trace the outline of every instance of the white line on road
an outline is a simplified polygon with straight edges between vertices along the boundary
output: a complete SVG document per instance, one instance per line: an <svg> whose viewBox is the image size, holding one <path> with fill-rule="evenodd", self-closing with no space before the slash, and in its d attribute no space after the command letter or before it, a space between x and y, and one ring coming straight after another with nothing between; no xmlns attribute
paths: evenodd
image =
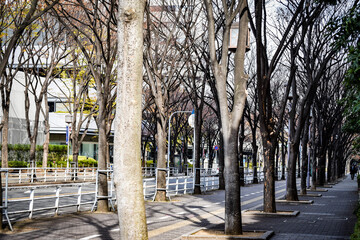
<svg viewBox="0 0 360 240"><path fill-rule="evenodd" d="M204 206L204 208L207 208L211 206L212 205L208 205Z"/></svg>
<svg viewBox="0 0 360 240"><path fill-rule="evenodd" d="M169 218L171 216L165 216L163 217L158 218L161 220Z"/></svg>
<svg viewBox="0 0 360 240"><path fill-rule="evenodd" d="M110 230L113 232L120 231L120 229L118 228Z"/></svg>
<svg viewBox="0 0 360 240"><path fill-rule="evenodd" d="M100 237L100 235L93 235L83 238L79 239L81 240L88 240L98 237Z"/></svg>
<svg viewBox="0 0 360 240"><path fill-rule="evenodd" d="M188 213L186 212L180 212L176 214L181 215Z"/></svg>

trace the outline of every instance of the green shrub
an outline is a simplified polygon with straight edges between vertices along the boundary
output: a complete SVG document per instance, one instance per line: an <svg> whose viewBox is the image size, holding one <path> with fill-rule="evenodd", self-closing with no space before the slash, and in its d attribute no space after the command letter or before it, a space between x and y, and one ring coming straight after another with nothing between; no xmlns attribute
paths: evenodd
<svg viewBox="0 0 360 240"><path fill-rule="evenodd" d="M11 168L26 168L28 165L28 163L24 161L9 161L8 163L8 167ZM1 167L1 162L0 165Z"/></svg>
<svg viewBox="0 0 360 240"><path fill-rule="evenodd" d="M29 158L30 144L9 144L8 147L8 161L21 161L28 162ZM49 145L49 150L48 161L54 161L63 160L67 153L67 146L65 145ZM39 145L36 148L36 161L41 163L42 162L43 154L43 146ZM1 145L0 148L1 150Z"/></svg>
<svg viewBox="0 0 360 240"><path fill-rule="evenodd" d="M81 156L84 157L85 157L85 159L78 160L78 165L82 167L92 166L96 167L98 163L95 159L91 158L88 158L86 159L86 156Z"/></svg>

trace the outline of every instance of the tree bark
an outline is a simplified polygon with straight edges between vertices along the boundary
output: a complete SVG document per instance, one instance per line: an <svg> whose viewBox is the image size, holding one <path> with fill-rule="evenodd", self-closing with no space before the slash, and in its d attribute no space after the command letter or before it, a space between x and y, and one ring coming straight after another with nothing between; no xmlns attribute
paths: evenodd
<svg viewBox="0 0 360 240"><path fill-rule="evenodd" d="M306 195L307 194L306 187L307 189L306 183L307 179L308 163L309 162L308 155L308 150L309 130L309 121L306 121L306 123L304 129L302 140L302 149L301 153L302 155L301 160L302 158L301 175L301 181L300 194Z"/></svg>
<svg viewBox="0 0 360 240"><path fill-rule="evenodd" d="M294 145L291 141L290 146L290 155L288 163L288 169L289 169L287 178L286 199L287 200L294 201L298 201L298 197L296 183L296 162L298 150L298 145Z"/></svg>
<svg viewBox="0 0 360 240"><path fill-rule="evenodd" d="M219 190L225 190L224 170L224 143L222 131L219 131L219 140L220 144L218 152L218 156L219 166L218 164L219 170Z"/></svg>
<svg viewBox="0 0 360 240"><path fill-rule="evenodd" d="M224 143L225 163L225 176L224 174L225 182L225 234L241 234L242 232L241 225L242 227L241 216L240 183L239 179L240 177L239 173L238 156L238 139L236 134L237 130L233 130L235 131L230 133L230 136L226 136Z"/></svg>
<svg viewBox="0 0 360 240"><path fill-rule="evenodd" d="M8 168L8 137L9 119L9 105L6 106L5 109L3 105L3 114L2 121L3 125L2 130L2 142L1 157L2 163L1 167L4 168Z"/></svg>
<svg viewBox="0 0 360 240"><path fill-rule="evenodd" d="M275 190L274 169L275 148L276 147L272 146L271 142L263 140L264 158L264 172L265 176L264 183L264 212L276 212L275 195Z"/></svg>
<svg viewBox="0 0 360 240"><path fill-rule="evenodd" d="M157 168L161 168L163 169L167 167L166 164L166 145L165 147L166 141L166 128L165 124L161 124L158 120L157 125L157 135L156 140L157 144ZM166 171L160 170L156 173L158 174L157 181L157 188L160 189L156 193L155 201L166 201Z"/></svg>
<svg viewBox="0 0 360 240"><path fill-rule="evenodd" d="M258 183L258 178L257 174L258 176L257 165L257 157L258 147L256 143L256 138L254 141L253 139L252 146L252 155L253 171L253 183L256 184Z"/></svg>
<svg viewBox="0 0 360 240"><path fill-rule="evenodd" d="M118 79L117 83L118 87L116 109L117 114L115 124L115 143L114 166L114 173L118 206L118 212L120 232L120 239L128 240L139 239L148 239L147 230L142 178L141 161L141 133L142 111L142 101L143 33L143 21L145 1L141 0L119 0L118 23L118 56L119 64Z"/></svg>
<svg viewBox="0 0 360 240"><path fill-rule="evenodd" d="M99 133L98 138L98 169L101 170L105 170L107 169L106 162L106 156L108 149L107 150L106 128L106 124L103 111L104 111L104 107L101 107L104 100L102 99L103 100L99 100L99 115L97 121L98 119L98 129ZM100 171L99 176L99 187L98 191L100 196L108 196L108 187L107 174L105 173L101 173ZM106 197L107 198L102 198L98 199L98 203L97 210L99 212L107 212L109 211L108 202L108 198Z"/></svg>

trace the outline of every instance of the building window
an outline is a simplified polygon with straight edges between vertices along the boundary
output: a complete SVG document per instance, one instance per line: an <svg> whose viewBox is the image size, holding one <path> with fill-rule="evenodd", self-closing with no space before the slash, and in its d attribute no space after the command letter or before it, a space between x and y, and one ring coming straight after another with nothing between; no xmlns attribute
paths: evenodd
<svg viewBox="0 0 360 240"><path fill-rule="evenodd" d="M48 102L49 110L49 112L55 112L56 111L55 108L55 102Z"/></svg>

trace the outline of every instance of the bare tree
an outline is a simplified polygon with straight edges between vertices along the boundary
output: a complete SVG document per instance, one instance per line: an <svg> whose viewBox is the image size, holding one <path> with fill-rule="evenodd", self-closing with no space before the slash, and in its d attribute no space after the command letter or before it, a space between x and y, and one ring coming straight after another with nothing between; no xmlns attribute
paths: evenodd
<svg viewBox="0 0 360 240"><path fill-rule="evenodd" d="M225 17L224 28L222 32L222 48L220 54L220 61L217 55L215 37L216 34L215 29L214 6L212 1L206 0L204 2L206 9L208 32L211 69L216 81L216 87L221 117L221 125L224 143L225 185L225 234L242 234L240 199L239 167L238 164L237 147L240 121L242 117L247 94L246 92L247 76L244 71L244 63L248 28L247 3L245 0L239 2L233 1L228 2L222 1ZM239 26L237 48L234 59L235 68L233 76L233 81L234 97L232 107L228 105L227 85L228 77L228 56L231 25L237 16L239 17Z"/></svg>
<svg viewBox="0 0 360 240"><path fill-rule="evenodd" d="M67 34L76 42L83 55L84 63L85 61L95 82L95 86L97 98L98 112L96 118L99 134L98 168L101 170L107 170L106 161L108 157L108 138L113 117L115 86L114 82L115 70L115 63L117 51L117 43L115 35L117 27L116 17L117 5L115 0L109 1L90 1L86 2L79 0L67 0L62 6L54 11L60 21L67 30ZM104 196L108 196L107 181L106 174L99 173L99 195ZM108 211L108 201L106 197L98 201L97 211Z"/></svg>
<svg viewBox="0 0 360 240"><path fill-rule="evenodd" d="M1 39L1 47L0 56L1 60L0 65L1 82L0 86L1 96L3 115L0 127L2 131L2 167L8 167L8 146L7 148L8 140L8 127L9 117L10 97L15 74L10 72L13 71L15 56L15 52L19 44L19 42L26 28L41 16L50 10L57 4L59 0L50 1L41 6L39 0L34 0L30 1L2 1L0 4L1 25L0 32L7 37ZM22 64L19 62L15 64L18 67ZM9 58L12 61L9 63Z"/></svg>
<svg viewBox="0 0 360 240"><path fill-rule="evenodd" d="M166 169L166 141L167 133L166 129L167 125L167 121L171 114L172 109L177 109L171 102L170 96L180 85L180 74L186 62L183 60L184 50L180 41L187 42L186 37L178 26L183 16L183 11L191 11L187 8L179 8L175 6L181 6L186 1L181 1L173 5L169 2L159 1L149 2L147 9L144 59L144 64L146 71L145 81L149 87L153 95L157 113L157 132L156 136L157 154L157 168ZM158 171L157 183L156 201L162 201L166 200L166 172L163 170Z"/></svg>

